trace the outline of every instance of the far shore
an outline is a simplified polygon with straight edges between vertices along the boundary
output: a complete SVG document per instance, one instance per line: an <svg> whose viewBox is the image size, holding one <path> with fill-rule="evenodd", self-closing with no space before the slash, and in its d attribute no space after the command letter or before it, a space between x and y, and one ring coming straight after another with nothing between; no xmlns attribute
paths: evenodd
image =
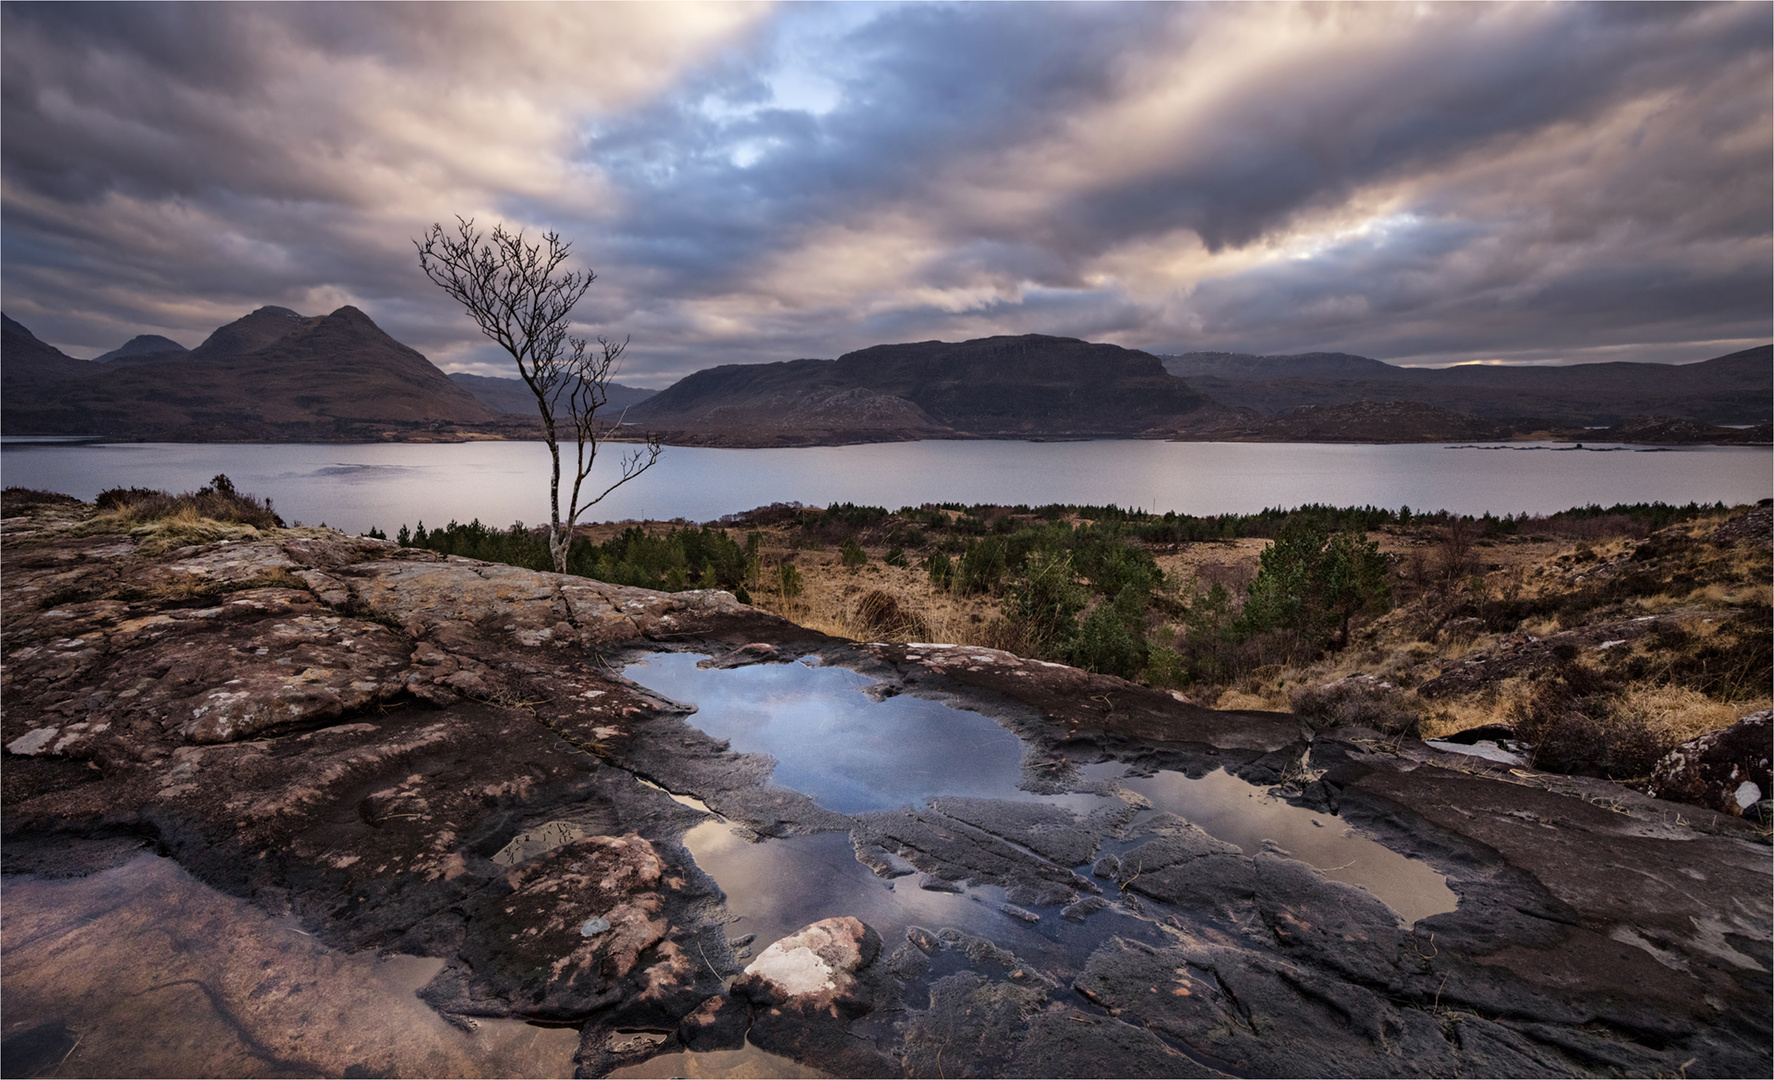
<svg viewBox="0 0 1774 1080"><path fill-rule="evenodd" d="M667 446L731 449L779 449L884 444L926 441L1076 442L1107 441L1155 441L1213 443L1259 443L1309 445L1432 445L1439 444L1517 446L1547 443L1571 443L1571 449L1592 449L1584 444L1654 448L1725 446L1767 447L1774 444L1768 424L1676 440L1652 440L1612 436L1604 429L1564 429L1517 433L1496 437L1477 437L1464 433L1426 434L1419 437L1373 438L1304 437L1256 431L1170 432L1139 435L1060 432L982 435L958 431L934 437L928 433L867 432L852 435L839 432L798 433L759 431L662 432L658 440ZM513 430L527 425L503 424L491 429L470 425L450 425L422 430L371 429L283 434L243 433L237 437L197 438L153 434L123 435L8 433L0 436L0 444L9 447L161 443L199 445L259 444L274 445L455 444L473 442L543 442L540 430ZM646 434L611 431L600 438L607 443L646 443Z"/></svg>

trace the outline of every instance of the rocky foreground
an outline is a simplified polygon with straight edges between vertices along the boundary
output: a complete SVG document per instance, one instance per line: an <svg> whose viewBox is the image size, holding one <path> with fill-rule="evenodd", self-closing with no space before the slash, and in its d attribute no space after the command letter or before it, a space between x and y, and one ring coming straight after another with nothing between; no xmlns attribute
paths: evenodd
<svg viewBox="0 0 1774 1080"><path fill-rule="evenodd" d="M162 1037L82 1028L79 1009L106 985L189 995L189 1023L226 1033L178 1058L190 1073L370 1075L516 1070L520 1045L490 1065L450 1039L512 1019L532 1022L537 1038L577 1038L573 1067L592 1077L665 1053L757 1047L824 1072L854 1075L1767 1075L1770 1071L1770 847L1750 823L1595 781L1537 774L1353 727L1317 733L1287 714L1215 712L1118 680L988 650L851 643L814 634L717 592L653 593L332 535L267 534L152 553L139 537L83 533L76 516L45 512L4 521L3 630L6 1073L79 1072L83 1051ZM712 653L720 666L779 662L811 654L879 680L878 693L929 696L994 717L1030 744L1023 765L1030 791L1086 790L1079 767L1108 760L1199 776L1220 767L1325 811L1444 874L1459 906L1408 926L1380 901L1273 850L1249 856L1183 822L1130 837L1125 819L977 799L850 818L768 783L772 763L701 734L685 709L622 678L621 662L660 649ZM848 830L857 859L889 881L919 871L927 887L1001 886L1020 917L1109 927L1076 966L1031 958L959 929L913 927L895 940L840 914L774 942L731 939L724 895L681 842L707 816L694 799L761 838ZM170 857L196 882L122 948L89 944L117 902L97 899L76 919L24 903L40 890L117 873L147 851ZM352 972L378 954L428 958L419 999L373 1000ZM1141 841L1118 859L1096 857L1109 841Z"/></svg>

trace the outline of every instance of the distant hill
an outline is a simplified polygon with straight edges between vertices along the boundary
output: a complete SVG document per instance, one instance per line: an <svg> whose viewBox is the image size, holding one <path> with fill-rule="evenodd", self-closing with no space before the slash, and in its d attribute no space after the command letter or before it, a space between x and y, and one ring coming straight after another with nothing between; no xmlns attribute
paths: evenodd
<svg viewBox="0 0 1774 1080"><path fill-rule="evenodd" d="M1114 346L1039 334L948 343L937 341L874 346L830 360L804 360L752 365L724 365L694 373L629 411L630 422L669 433L673 441L704 441L746 445L783 445L947 437L1088 437L1169 434L1222 410L1167 371L1155 356Z"/></svg>
<svg viewBox="0 0 1774 1080"><path fill-rule="evenodd" d="M484 405L496 412L530 417L536 415L536 403L533 393L521 379L514 377L489 377L463 373L450 373L449 378L471 394ZM598 413L601 418L614 422L623 411L655 395L659 391L611 383L607 385L608 405Z"/></svg>
<svg viewBox="0 0 1774 1080"><path fill-rule="evenodd" d="M1465 365L1442 369L1409 369L1339 352L1270 357L1230 353L1192 353L1163 357L1165 368L1222 404L1274 417L1290 414L1299 407L1407 400L1487 420L1535 417L1562 427L1604 427L1647 416L1694 421L1706 425L1757 424L1769 421L1774 410L1774 347L1762 346L1690 365L1612 362L1552 367Z"/></svg>
<svg viewBox="0 0 1774 1080"><path fill-rule="evenodd" d="M189 356L152 363L100 365L71 359L40 342L23 327L7 319L0 371L5 378L0 423L9 434L76 434L175 441L326 441L426 437L456 425L485 424L503 419L445 376L422 355L388 336L360 310L347 305L326 316L304 317L282 308L263 308L216 331Z"/></svg>
<svg viewBox="0 0 1774 1080"><path fill-rule="evenodd" d="M71 379L89 378L100 369L90 361L73 358L36 338L32 332L9 317L0 314L0 404L14 400L17 396L35 393L37 388Z"/></svg>
<svg viewBox="0 0 1774 1080"><path fill-rule="evenodd" d="M117 348L92 359L94 363L105 363L120 362L124 363L157 362L164 360L183 358L190 355L190 351L175 341L160 335L139 335Z"/></svg>

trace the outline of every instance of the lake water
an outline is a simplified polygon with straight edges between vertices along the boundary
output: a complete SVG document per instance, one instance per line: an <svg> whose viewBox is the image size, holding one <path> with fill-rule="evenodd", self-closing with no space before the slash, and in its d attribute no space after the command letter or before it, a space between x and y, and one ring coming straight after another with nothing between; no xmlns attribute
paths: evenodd
<svg viewBox="0 0 1774 1080"><path fill-rule="evenodd" d="M668 447L656 468L612 494L582 520L669 519L704 521L778 501L821 505L842 501L893 508L930 502L1108 504L1196 514L1243 512L1315 502L1480 513L1548 513L1584 504L1649 501L1750 503L1771 495L1774 458L1767 447L1705 447L1665 450L1521 444L1505 446L1182 443L1107 440L1090 442L934 441L854 446L742 450ZM241 490L271 497L286 520L328 524L351 531L478 518L489 525L547 521L548 456L540 442L482 442L451 444L56 444L9 440L0 445L0 478L6 484L60 491L86 500L114 485L191 490L226 472ZM606 447L611 468L621 447Z"/></svg>

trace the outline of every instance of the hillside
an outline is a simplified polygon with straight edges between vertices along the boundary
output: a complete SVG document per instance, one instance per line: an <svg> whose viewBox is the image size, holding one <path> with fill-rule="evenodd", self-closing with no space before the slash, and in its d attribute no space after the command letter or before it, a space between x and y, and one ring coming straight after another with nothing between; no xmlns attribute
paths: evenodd
<svg viewBox="0 0 1774 1080"><path fill-rule="evenodd" d="M525 383L514 377L491 377L462 373L450 373L449 378L476 398L482 404L495 412L529 417L536 415L536 403L533 393ZM613 421L623 411L655 395L658 391L612 383L607 386L608 403L599 415Z"/></svg>
<svg viewBox="0 0 1774 1080"><path fill-rule="evenodd" d="M93 362L70 357L39 339L28 329L9 317L0 314L0 399L9 404L21 396L29 396L40 387L70 379L88 378L99 369Z"/></svg>
<svg viewBox="0 0 1774 1080"><path fill-rule="evenodd" d="M1406 369L1350 354L1314 353L1291 356L1263 356L1229 353L1191 353L1163 357L1165 368L1220 403L1277 418L1302 407L1405 400L1488 420L1534 417L1553 427L1608 427L1636 417L1659 417L1717 426L1767 423L1774 411L1774 347L1763 346L1696 363L1682 365L1616 362L1550 367L1466 365L1443 369Z"/></svg>
<svg viewBox="0 0 1774 1080"><path fill-rule="evenodd" d="M280 308L263 308L218 330L188 356L149 363L99 365L67 358L8 319L1 368L6 376L0 420L9 434L82 435L174 441L333 441L436 436L453 425L490 423L501 419L415 351L391 338L357 308L346 306L326 316L304 317Z"/></svg>
<svg viewBox="0 0 1774 1080"><path fill-rule="evenodd" d="M762 445L968 437L1123 437L1172 433L1222 411L1180 379L1168 374L1155 356L1114 346L1039 334L948 343L936 341L874 346L830 360L800 360L768 364L719 366L689 376L630 411L629 420L674 434L672 439Z"/></svg>

